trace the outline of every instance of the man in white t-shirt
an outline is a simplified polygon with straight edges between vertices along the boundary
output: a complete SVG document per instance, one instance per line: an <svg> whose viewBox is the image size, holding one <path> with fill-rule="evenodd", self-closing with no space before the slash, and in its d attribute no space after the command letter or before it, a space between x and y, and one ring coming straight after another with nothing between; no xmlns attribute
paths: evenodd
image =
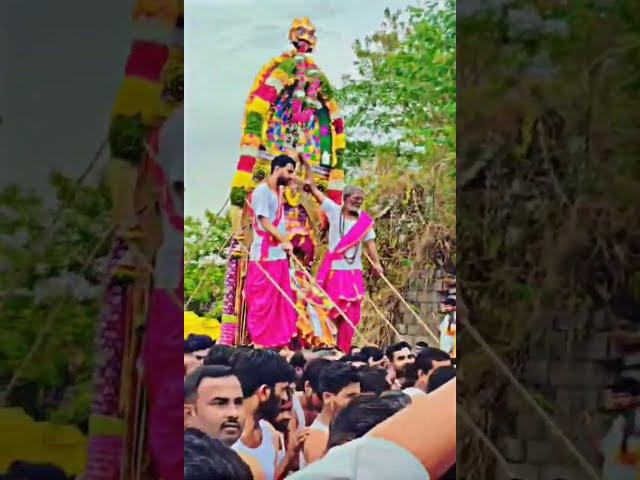
<svg viewBox="0 0 640 480"><path fill-rule="evenodd" d="M289 344L296 334L297 313L294 307L295 301L291 286L288 255L292 253L292 246L288 239L284 214L283 191L295 175L295 160L285 155L279 155L272 160L270 176L253 191L248 200L253 228L253 240L251 245L245 289L245 295L247 307L247 325L250 337L254 345L271 348L283 347Z"/></svg>
<svg viewBox="0 0 640 480"><path fill-rule="evenodd" d="M358 325L361 319L361 305L366 293L363 276L362 253L363 246L371 260L375 271L379 274L384 273L377 254L372 218L361 210L365 195L361 188L353 186L346 186L343 192L343 205L340 206L327 197L314 185L312 172L309 164L300 155L300 161L304 162L307 169L307 178L305 185L321 205L322 211L326 214L329 225L329 249L318 271L317 278L318 284L323 288L333 301L346 315L349 321L345 320L337 309L330 313L337 322L338 329L337 346L345 353L350 352L355 331L353 327Z"/></svg>

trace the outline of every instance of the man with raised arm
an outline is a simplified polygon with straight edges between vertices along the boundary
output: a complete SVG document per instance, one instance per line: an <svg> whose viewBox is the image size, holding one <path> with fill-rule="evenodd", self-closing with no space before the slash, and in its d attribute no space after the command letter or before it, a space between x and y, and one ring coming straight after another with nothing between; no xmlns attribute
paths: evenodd
<svg viewBox="0 0 640 480"><path fill-rule="evenodd" d="M372 261L374 270L379 274L383 273L376 249L373 219L361 209L364 198L364 190L355 186L346 186L343 192L343 206L339 205L327 197L315 186L310 166L300 155L299 160L306 166L307 174L305 185L320 204L322 211L326 214L329 225L329 240L328 251L318 271L317 278L318 283L327 293L352 324L357 327L361 319L361 305L366 293L362 269L362 247L366 251ZM337 340L338 347L346 354L350 351L355 330L341 315L335 308L330 315L336 320L338 329Z"/></svg>

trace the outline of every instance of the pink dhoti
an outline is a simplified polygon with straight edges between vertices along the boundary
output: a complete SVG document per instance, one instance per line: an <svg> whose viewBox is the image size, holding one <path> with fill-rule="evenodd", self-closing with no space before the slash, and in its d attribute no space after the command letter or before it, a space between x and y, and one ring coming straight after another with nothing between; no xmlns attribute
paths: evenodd
<svg viewBox="0 0 640 480"><path fill-rule="evenodd" d="M247 325L251 340L256 345L269 348L287 346L296 335L297 312L292 306L295 302L291 286L288 260L279 260L275 261L249 261L245 289L245 296L247 307ZM268 273L271 279L266 276L262 269ZM274 282L281 288L275 287ZM258 262L262 268L258 267Z"/></svg>
<svg viewBox="0 0 640 480"><path fill-rule="evenodd" d="M183 349L183 312L181 306L183 299L183 289L174 290L175 298L167 291L156 289L152 293L142 355L143 365L143 378L149 394L149 427L148 438L150 454L157 474L165 480L175 480L182 479L184 474L183 459L184 420L182 411L184 402L183 397L184 384Z"/></svg>
<svg viewBox="0 0 640 480"><path fill-rule="evenodd" d="M361 307L365 294L365 288L362 270L332 270L329 274L327 279L324 283L325 290L331 299L347 317L349 321L344 320L338 310L334 308L331 312L331 317L336 323L338 331L337 338L337 344L339 349L348 354L351 348L353 337L355 333L354 326L358 326L361 320Z"/></svg>

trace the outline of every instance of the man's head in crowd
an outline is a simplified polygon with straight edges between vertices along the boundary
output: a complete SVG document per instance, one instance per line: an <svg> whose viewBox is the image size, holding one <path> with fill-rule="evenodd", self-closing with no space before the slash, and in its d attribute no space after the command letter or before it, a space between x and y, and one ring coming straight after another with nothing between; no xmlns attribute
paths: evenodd
<svg viewBox="0 0 640 480"><path fill-rule="evenodd" d="M220 441L190 430L184 434L184 480L254 480L250 469L236 452Z"/></svg>
<svg viewBox="0 0 640 480"><path fill-rule="evenodd" d="M233 347L226 345L217 344L212 346L209 350L208 355L204 358L203 363L205 365L215 365L230 366L230 362L231 356L235 353L236 349Z"/></svg>
<svg viewBox="0 0 640 480"><path fill-rule="evenodd" d="M357 368L359 368L367 365L367 361L366 361L365 357L360 354L353 354L346 356L341 359L342 362L346 362Z"/></svg>
<svg viewBox="0 0 640 480"><path fill-rule="evenodd" d="M614 409L624 411L633 410L640 406L640 381L630 377L619 377L611 387L611 397Z"/></svg>
<svg viewBox="0 0 640 480"><path fill-rule="evenodd" d="M407 405L382 397L376 397L372 395L362 395L355 398L337 414L330 427L328 446L327 449L340 445L364 436L373 428L399 411Z"/></svg>
<svg viewBox="0 0 640 480"><path fill-rule="evenodd" d="M372 346L366 346L361 349L360 354L361 357L366 359L367 364L375 366L379 366L384 367L386 359L384 352L380 348Z"/></svg>
<svg viewBox="0 0 640 480"><path fill-rule="evenodd" d="M299 352L294 353L291 357L289 361L290 364L294 369L296 377L296 381L298 389L301 390L302 388L301 381L305 366L307 361L303 352L299 350Z"/></svg>
<svg viewBox="0 0 640 480"><path fill-rule="evenodd" d="M208 336L191 334L184 342L184 362L185 374L189 373L202 364L202 362L215 342Z"/></svg>
<svg viewBox="0 0 640 480"><path fill-rule="evenodd" d="M322 411L333 419L337 413L348 404L351 399L361 394L360 381L360 377L357 370L352 366L348 364L340 362L333 362L321 371L318 383L318 392L321 396L323 407Z"/></svg>
<svg viewBox="0 0 640 480"><path fill-rule="evenodd" d="M429 348L429 346L426 342L422 341L417 341L414 347L414 353L417 355L422 351Z"/></svg>
<svg viewBox="0 0 640 480"><path fill-rule="evenodd" d="M450 379L456 378L456 369L452 366L442 366L434 369L431 373L428 379L427 389L427 393L430 393L447 383Z"/></svg>
<svg viewBox="0 0 640 480"><path fill-rule="evenodd" d="M415 365L418 377L415 386L427 392L428 381L430 376L435 369L441 367L448 367L452 365L451 358L449 354L439 349L431 347L427 347L429 348L422 350L416 358Z"/></svg>
<svg viewBox="0 0 640 480"><path fill-rule="evenodd" d="M387 380L387 370L377 367L367 366L359 369L361 389L361 393L371 393L377 396L390 389L391 385Z"/></svg>
<svg viewBox="0 0 640 480"><path fill-rule="evenodd" d="M248 414L254 415L256 420L263 419L275 426L279 414L282 408L291 403L292 397L290 385L295 379L295 372L288 362L277 353L269 350L252 350L242 355L234 366L234 370L241 383L245 406Z"/></svg>
<svg viewBox="0 0 640 480"><path fill-rule="evenodd" d="M331 361L324 358L316 358L309 361L305 366L302 378L303 388L304 394L307 399L307 406L318 412L322 409L322 399L319 393L319 380L320 374L324 368L331 364Z"/></svg>
<svg viewBox="0 0 640 480"><path fill-rule="evenodd" d="M241 436L245 422L242 390L240 382L229 367L216 365L200 367L186 377L185 381L184 394L185 401L184 405L186 426L192 425L203 430L213 438L219 439L228 445L233 445Z"/></svg>
<svg viewBox="0 0 640 480"><path fill-rule="evenodd" d="M389 346L386 351L386 355L395 370L398 377L404 377L405 370L407 366L415 361L415 355L410 345L406 341L401 341Z"/></svg>
<svg viewBox="0 0 640 480"><path fill-rule="evenodd" d="M278 155L271 161L271 175L275 177L277 186L285 186L290 184L295 175L296 161L287 155Z"/></svg>

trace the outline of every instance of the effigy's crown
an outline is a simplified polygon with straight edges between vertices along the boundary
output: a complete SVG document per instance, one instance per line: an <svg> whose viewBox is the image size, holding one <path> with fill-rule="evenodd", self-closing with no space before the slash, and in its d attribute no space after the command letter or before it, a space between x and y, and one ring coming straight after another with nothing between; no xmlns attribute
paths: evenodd
<svg viewBox="0 0 640 480"><path fill-rule="evenodd" d="M310 51L314 49L316 45L316 28L307 16L301 18L297 18L293 20L289 33L289 40L293 43L297 50ZM304 47L306 42L306 48Z"/></svg>

